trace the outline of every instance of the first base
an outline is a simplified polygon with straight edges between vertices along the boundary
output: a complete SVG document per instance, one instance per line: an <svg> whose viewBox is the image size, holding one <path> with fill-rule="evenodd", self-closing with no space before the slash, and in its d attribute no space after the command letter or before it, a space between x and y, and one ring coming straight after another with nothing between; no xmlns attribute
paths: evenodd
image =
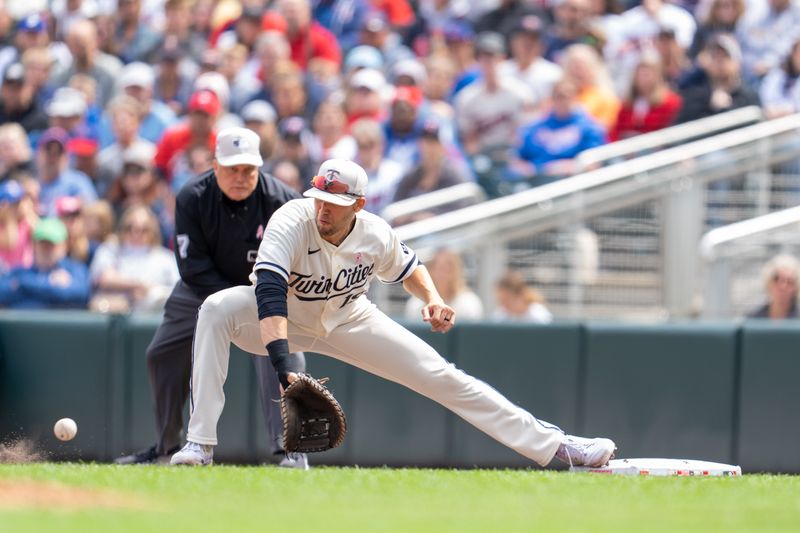
<svg viewBox="0 0 800 533"><path fill-rule="evenodd" d="M584 472L605 474L648 476L697 476L701 477L728 476L742 476L741 466L696 460L652 458L612 459L608 465L600 467L589 467L577 466L569 468L571 472Z"/></svg>

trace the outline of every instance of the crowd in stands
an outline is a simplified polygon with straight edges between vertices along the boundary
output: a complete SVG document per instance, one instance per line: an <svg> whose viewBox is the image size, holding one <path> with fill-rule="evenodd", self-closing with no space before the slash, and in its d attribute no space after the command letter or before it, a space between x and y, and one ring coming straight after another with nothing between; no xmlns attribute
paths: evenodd
<svg viewBox="0 0 800 533"><path fill-rule="evenodd" d="M574 157L585 149L744 106L761 104L768 118L800 112L800 0L287 0L0 0L0 307L88 307L101 311L154 309L177 276L167 250L173 246L174 199L181 186L210 167L218 129L241 124L259 133L265 170L298 190L303 190L323 159L350 158L362 164L370 176L367 209L379 214L390 203L465 182L476 181L494 197L547 183L575 173Z"/></svg>

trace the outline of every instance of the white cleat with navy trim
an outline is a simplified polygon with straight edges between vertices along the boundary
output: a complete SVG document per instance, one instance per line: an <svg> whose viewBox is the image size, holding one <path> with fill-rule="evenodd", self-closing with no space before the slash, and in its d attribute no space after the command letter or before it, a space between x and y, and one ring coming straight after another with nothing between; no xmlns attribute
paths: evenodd
<svg viewBox="0 0 800 533"><path fill-rule="evenodd" d="M566 435L564 440L556 452L556 457L571 466L578 466L599 467L608 464L609 460L613 458L616 448L615 444L612 440L605 438L588 438Z"/></svg>
<svg viewBox="0 0 800 533"><path fill-rule="evenodd" d="M210 445L203 445L189 441L183 448L172 456L170 463L172 465L183 465L206 466L213 464L213 450L214 446Z"/></svg>

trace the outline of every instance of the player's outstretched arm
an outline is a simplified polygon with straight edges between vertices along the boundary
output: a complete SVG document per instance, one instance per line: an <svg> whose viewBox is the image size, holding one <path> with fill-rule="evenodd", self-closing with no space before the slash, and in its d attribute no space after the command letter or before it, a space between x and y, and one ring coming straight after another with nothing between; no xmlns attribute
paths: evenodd
<svg viewBox="0 0 800 533"><path fill-rule="evenodd" d="M403 281L404 290L422 301L424 305L421 312L423 321L430 323L432 331L445 333L450 330L455 323L455 310L444 302L437 290L425 266L419 264L410 276Z"/></svg>
<svg viewBox="0 0 800 533"><path fill-rule="evenodd" d="M282 276L274 272L266 270L258 270L257 275L256 290L255 290L258 309L260 334L272 364L284 389L297 377L290 367L288 338L287 303L287 282Z"/></svg>

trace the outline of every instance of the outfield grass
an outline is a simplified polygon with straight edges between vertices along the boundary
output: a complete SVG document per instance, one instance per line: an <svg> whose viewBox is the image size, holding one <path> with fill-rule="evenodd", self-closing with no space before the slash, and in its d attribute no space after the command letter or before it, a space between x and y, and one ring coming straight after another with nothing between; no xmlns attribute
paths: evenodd
<svg viewBox="0 0 800 533"><path fill-rule="evenodd" d="M0 482L7 488L24 479L113 494L116 502L125 502L122 508L48 509L44 507L5 508L0 500L0 530L4 533L19 531L43 532L64 531L171 531L311 531L327 533L333 531L584 531L768 531L800 529L800 477L751 475L740 478L639 478L557 472L527 471L316 468L306 472L268 467L215 466L211 468L129 467L88 464L46 464L0 465Z"/></svg>

